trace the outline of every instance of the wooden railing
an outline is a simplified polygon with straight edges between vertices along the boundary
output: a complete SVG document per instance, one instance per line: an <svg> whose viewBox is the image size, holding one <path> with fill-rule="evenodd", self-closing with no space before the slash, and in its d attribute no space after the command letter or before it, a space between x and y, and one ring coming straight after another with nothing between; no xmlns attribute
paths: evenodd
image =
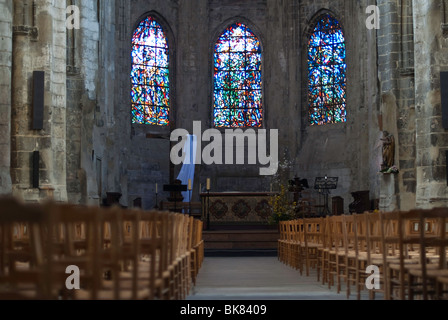
<svg viewBox="0 0 448 320"><path fill-rule="evenodd" d="M347 299L353 293L361 300L363 290L371 300L379 296L387 300L430 299L448 299L448 283L447 250L448 245L447 230L448 208L437 208L429 210L415 210L403 212L371 212L355 215L331 216L323 218L314 218L280 222L280 238L278 244L279 260L309 277L311 271L315 271L318 281L330 288L335 287L339 294L345 287Z"/></svg>
<svg viewBox="0 0 448 320"><path fill-rule="evenodd" d="M11 198L0 198L0 299L44 299L48 300L65 299L96 300L180 300L185 299L194 285L203 260L202 222L187 215L169 212L146 211L134 209L85 207L66 204L47 203L43 204L26 204Z"/></svg>

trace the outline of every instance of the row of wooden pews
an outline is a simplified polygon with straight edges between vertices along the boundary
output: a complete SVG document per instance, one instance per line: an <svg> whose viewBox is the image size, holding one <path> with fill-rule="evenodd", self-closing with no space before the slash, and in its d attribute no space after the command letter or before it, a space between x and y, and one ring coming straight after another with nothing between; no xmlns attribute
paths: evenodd
<svg viewBox="0 0 448 320"><path fill-rule="evenodd" d="M389 212L367 212L363 214L321 217L280 222L280 238L278 242L278 257L281 262L298 270L300 274L311 275L310 271L314 270L317 275L317 280L330 288L335 287L338 293L345 289L347 299L354 293L359 300L364 295L373 300L380 296L387 300L448 300L448 277L447 256L448 240L447 236L448 218L448 208L434 208L436 209Z"/></svg>
<svg viewBox="0 0 448 320"><path fill-rule="evenodd" d="M138 209L125 209L117 207L105 208L89 207L58 203L26 204L12 198L0 198L0 300L25 299L52 300L184 300L194 285L204 257L204 244L202 238L202 222L187 215L169 212L145 211Z"/></svg>

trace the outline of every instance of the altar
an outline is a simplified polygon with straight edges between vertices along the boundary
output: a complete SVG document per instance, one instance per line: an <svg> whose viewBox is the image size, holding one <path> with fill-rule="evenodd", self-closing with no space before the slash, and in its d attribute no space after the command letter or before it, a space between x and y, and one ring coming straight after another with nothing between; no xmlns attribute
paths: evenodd
<svg viewBox="0 0 448 320"><path fill-rule="evenodd" d="M234 225L247 226L268 225L270 217L272 213L271 207L269 203L270 199L276 193L266 192L227 192L215 193L201 193L202 213L202 218L204 222L208 222L212 226Z"/></svg>

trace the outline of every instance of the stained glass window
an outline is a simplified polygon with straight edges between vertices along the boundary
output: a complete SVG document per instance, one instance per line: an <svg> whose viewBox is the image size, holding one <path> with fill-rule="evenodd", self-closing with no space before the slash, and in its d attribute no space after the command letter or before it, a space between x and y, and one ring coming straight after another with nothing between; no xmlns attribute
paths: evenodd
<svg viewBox="0 0 448 320"><path fill-rule="evenodd" d="M235 23L227 28L220 37L215 45L214 64L214 123L215 127L228 127L232 128L251 127L261 127L263 118L262 107L262 53L261 44L259 40L247 26L241 23Z"/></svg>
<svg viewBox="0 0 448 320"><path fill-rule="evenodd" d="M132 43L132 67L131 80L132 88L131 92L132 112L132 123L137 124L141 124L165 126L169 124L170 98L169 48L166 36L161 26L157 23L153 17L149 17L142 21L133 34Z"/></svg>
<svg viewBox="0 0 448 320"><path fill-rule="evenodd" d="M346 87L347 83L346 78L346 49L344 33L340 24L333 16L326 14L318 21L310 38L308 50L309 84L309 118L311 125L321 125L333 123L341 123L346 122L347 111L346 106Z"/></svg>

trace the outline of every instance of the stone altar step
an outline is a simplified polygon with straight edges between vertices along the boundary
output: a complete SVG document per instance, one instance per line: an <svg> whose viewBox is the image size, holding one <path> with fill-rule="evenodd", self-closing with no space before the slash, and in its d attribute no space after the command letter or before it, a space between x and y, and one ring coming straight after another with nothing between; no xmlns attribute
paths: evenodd
<svg viewBox="0 0 448 320"><path fill-rule="evenodd" d="M278 229L236 228L237 229L228 228L226 229L203 231L204 247L207 255L214 255L218 254L223 255L273 255L277 254L279 234Z"/></svg>

